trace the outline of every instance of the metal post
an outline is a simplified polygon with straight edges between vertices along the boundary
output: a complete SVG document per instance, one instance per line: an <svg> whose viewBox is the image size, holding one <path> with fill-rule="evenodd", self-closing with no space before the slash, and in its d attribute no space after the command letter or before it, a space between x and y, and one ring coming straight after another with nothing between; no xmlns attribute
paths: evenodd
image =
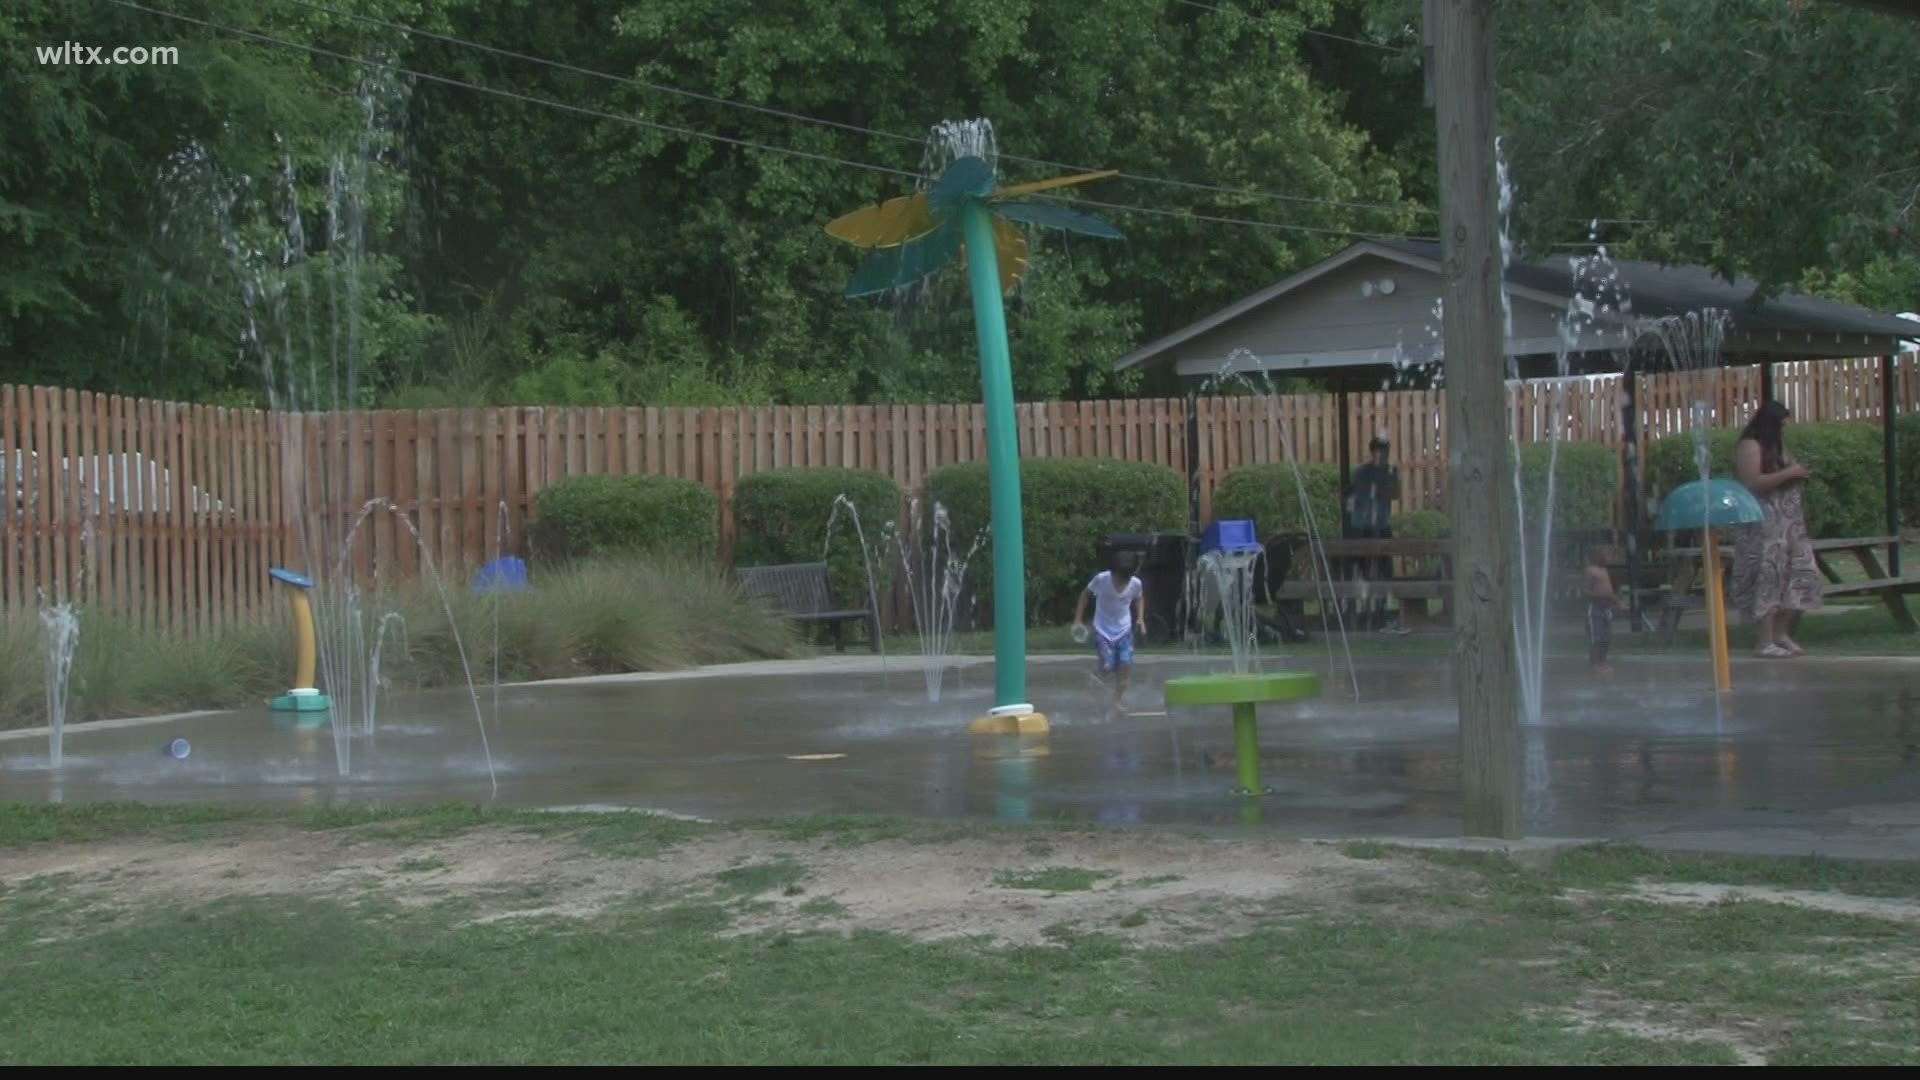
<svg viewBox="0 0 1920 1080"><path fill-rule="evenodd" d="M1261 783L1255 708L1252 702L1239 702L1232 705L1232 714L1235 733L1237 777L1242 794L1258 795L1264 792Z"/></svg>
<svg viewBox="0 0 1920 1080"><path fill-rule="evenodd" d="M1640 592L1642 561L1640 546L1643 499L1638 462L1639 443L1638 434L1637 372L1630 358L1622 379L1623 388L1622 417L1623 490L1625 501L1626 536L1629 580L1629 608L1632 631L1638 633L1642 623Z"/></svg>
<svg viewBox="0 0 1920 1080"><path fill-rule="evenodd" d="M1336 388L1336 406L1337 410L1339 498L1341 507L1341 533L1343 537L1351 535L1345 510L1345 501L1351 482L1351 445L1349 391L1343 380Z"/></svg>
<svg viewBox="0 0 1920 1080"><path fill-rule="evenodd" d="M1769 361L1764 361L1759 365L1760 371L1760 402L1762 406L1767 402L1773 400L1775 387L1773 364Z"/></svg>
<svg viewBox="0 0 1920 1080"><path fill-rule="evenodd" d="M1199 458L1200 442L1198 416L1199 400L1197 391L1190 391L1187 397L1186 436L1186 454L1188 474L1188 526L1189 540L1196 543L1201 533L1200 510L1200 471Z"/></svg>
<svg viewBox="0 0 1920 1080"><path fill-rule="evenodd" d="M1188 509L1187 538L1183 546L1185 561L1185 582L1192 582L1197 565L1201 535L1200 488L1201 483L1199 459L1200 442L1198 417L1199 395L1196 389L1189 391L1187 398L1186 435L1186 454L1188 473ZM1188 610L1184 611L1182 621L1184 631L1190 633L1202 630L1198 612L1191 609L1192 590L1183 590Z"/></svg>
<svg viewBox="0 0 1920 1080"><path fill-rule="evenodd" d="M982 378L989 468L994 581L995 706L1002 709L1026 704L1026 652L1023 535L1018 439L1004 314L990 212L976 199L965 210L964 227Z"/></svg>
<svg viewBox="0 0 1920 1080"><path fill-rule="evenodd" d="M1881 360L1883 427L1883 470L1887 534L1890 538L1887 573L1896 578L1901 576L1900 534L1901 528L1896 426L1898 406L1898 397L1896 391L1896 356L1886 355Z"/></svg>
<svg viewBox="0 0 1920 1080"><path fill-rule="evenodd" d="M1728 629L1723 586L1723 570L1718 551L1718 540L1710 527L1703 530L1703 551L1705 567L1710 646L1712 652L1716 689L1719 693L1728 693L1731 689Z"/></svg>
<svg viewBox="0 0 1920 1080"><path fill-rule="evenodd" d="M1493 0L1435 0L1428 29L1433 41L1443 263L1443 312L1455 568L1454 682L1459 714L1463 829L1468 835L1520 836L1522 782L1512 598L1513 505L1507 465L1502 278L1495 154Z"/></svg>

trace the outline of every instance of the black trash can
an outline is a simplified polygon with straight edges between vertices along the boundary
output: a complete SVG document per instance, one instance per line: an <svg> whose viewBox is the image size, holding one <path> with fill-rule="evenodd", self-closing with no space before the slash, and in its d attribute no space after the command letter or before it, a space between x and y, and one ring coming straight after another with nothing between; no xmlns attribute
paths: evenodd
<svg viewBox="0 0 1920 1080"><path fill-rule="evenodd" d="M1186 555L1190 537L1179 532L1149 532L1145 533L1110 533L1101 537L1097 548L1101 567L1110 566L1114 555L1125 550L1136 555L1136 571L1145 581L1147 606L1147 635L1142 644L1175 642L1180 639L1179 629L1185 597Z"/></svg>

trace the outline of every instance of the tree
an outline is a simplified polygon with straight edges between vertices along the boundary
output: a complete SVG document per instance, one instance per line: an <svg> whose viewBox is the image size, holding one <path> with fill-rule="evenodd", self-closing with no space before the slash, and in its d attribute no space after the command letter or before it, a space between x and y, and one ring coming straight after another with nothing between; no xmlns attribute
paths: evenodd
<svg viewBox="0 0 1920 1080"><path fill-rule="evenodd" d="M1811 272L1856 272L1895 253L1920 253L1920 128L1911 119L1920 109L1920 26L1849 5L1788 3L1784 0L1649 0L1572 5L1520 0L1503 13L1502 57L1509 158L1520 184L1521 234L1535 250L1574 238L1590 216L1644 219L1651 224L1631 236L1635 256L1705 264L1727 276L1750 275L1769 287L1792 286Z"/></svg>
<svg viewBox="0 0 1920 1080"><path fill-rule="evenodd" d="M1302 58L1303 28L1339 14L1333 0L1281 7L1243 1L1091 0L1070 12L1036 0L648 0L291 0L244 11L206 0L169 0L167 8L216 25L200 26L90 0L17 0L0 13L0 77L18 121L0 130L0 326L9 378L202 400L261 398L260 350L243 340L265 294L331 306L315 326L348 335L366 376L362 395L390 401L480 402L527 394L547 399L826 401L970 399L975 392L964 302L937 287L907 306L850 303L840 295L858 260L820 230L839 210L893 190L918 168L929 123L985 115L998 127L1009 183L1063 171L1019 157L1126 170L1099 193L1130 239L1112 249L1036 236L1031 273L1008 307L1021 397L1110 394L1128 387L1107 366L1115 355L1339 247L1353 230L1402 232L1412 224L1393 163L1375 152ZM72 38L178 45L178 67L59 67L32 63L33 45ZM370 60L478 86L400 79L401 126L377 129L373 153L361 153ZM335 161L354 166L365 212L340 231ZM1255 225L1191 220L1187 211Z"/></svg>
<svg viewBox="0 0 1920 1080"><path fill-rule="evenodd" d="M249 311L237 270L249 248L284 226L285 203L301 206L316 235L300 240L317 258L292 272L322 281L339 260L325 257L325 188L340 148L353 146L362 121L359 93L366 70L198 26L86 0L15 0L0 11L0 87L16 120L0 128L0 347L6 358L5 379L196 399L257 396L262 388L257 362L238 347ZM170 4L184 15L350 53L377 54L384 41L353 21L310 11L271 23L248 11L211 3ZM355 277L366 299L365 329L376 360L391 337L393 352L412 346L421 329L392 280L398 262L377 258ZM175 47L180 61L170 66L42 63L35 47L69 41ZM419 14L417 4L362 1L361 6L405 17ZM389 208L368 225L379 232L395 219Z"/></svg>
<svg viewBox="0 0 1920 1080"><path fill-rule="evenodd" d="M1041 158L1205 183L1226 178L1296 197L1295 203L1114 179L1102 200L1332 231L1267 230L1128 211L1112 213L1131 239L1117 250L1036 237L1033 272L1009 308L1020 395L1113 393L1109 362L1142 336L1167 331L1340 245L1345 228L1402 229L1404 213L1328 205L1318 199L1395 202L1396 179L1358 131L1343 127L1293 49L1301 26L1293 15L1201 10L1169 0L1101 0L1061 18L1057 7L1023 0L927 0L898 4L670 0L627 8L596 23L599 5L477 7L455 16L456 34L473 40L535 42L515 48L716 98L828 121L816 124L429 42L418 47L418 64L679 129L819 155L805 159L607 119L572 118L451 88L424 87L417 147L424 172L437 178L432 235L460 238L461 257L440 259L448 278L520 313L506 337L519 370L602 353L641 366L648 350L639 314L665 297L697 327L715 380L760 387L775 400L969 399L977 391L964 300L938 286L902 308L848 303L840 294L859 261L820 231L841 209L896 192L902 178L837 162L916 170L929 123L984 114L996 124L1009 182L1060 171L1013 157Z"/></svg>

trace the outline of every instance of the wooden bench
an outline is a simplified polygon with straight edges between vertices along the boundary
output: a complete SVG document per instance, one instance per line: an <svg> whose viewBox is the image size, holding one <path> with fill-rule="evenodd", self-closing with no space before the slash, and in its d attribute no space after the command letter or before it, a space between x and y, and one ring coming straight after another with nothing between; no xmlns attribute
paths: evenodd
<svg viewBox="0 0 1920 1080"><path fill-rule="evenodd" d="M1383 581L1341 580L1332 582L1304 580L1288 581L1270 593L1276 600L1296 604L1308 600L1324 602L1342 600L1362 600L1385 597L1398 601L1404 611L1424 617L1433 615L1431 603L1438 600L1444 610L1452 596L1452 581L1437 579L1392 579Z"/></svg>
<svg viewBox="0 0 1920 1080"><path fill-rule="evenodd" d="M836 652L845 652L844 624L856 621L865 623L870 648L877 652L879 647L878 619L873 609L843 606L833 594L826 562L735 568L735 578L745 594L798 623L809 625L824 623L830 626Z"/></svg>
<svg viewBox="0 0 1920 1080"><path fill-rule="evenodd" d="M1444 539L1391 539L1323 538L1309 548L1305 536L1293 537L1291 568L1287 581L1268 591L1284 613L1297 616L1304 601L1328 602L1388 598L1398 602L1403 612L1426 618L1434 614L1431 602L1438 601L1443 613L1451 604L1451 542ZM1368 562L1383 559L1415 564L1430 562L1438 565L1438 576L1408 577L1396 575L1383 580L1364 580Z"/></svg>

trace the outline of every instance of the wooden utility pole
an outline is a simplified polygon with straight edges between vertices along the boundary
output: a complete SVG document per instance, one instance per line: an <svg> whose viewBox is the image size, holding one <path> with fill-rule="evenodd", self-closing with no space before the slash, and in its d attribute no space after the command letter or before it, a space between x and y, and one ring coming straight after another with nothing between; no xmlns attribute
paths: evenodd
<svg viewBox="0 0 1920 1080"><path fill-rule="evenodd" d="M1449 501L1455 580L1454 684L1458 700L1463 830L1467 835L1515 838L1521 834L1522 775L1518 718L1512 575L1515 528L1507 434L1502 260L1495 156L1493 0L1428 0L1426 7L1437 130L1443 263L1443 325L1449 437Z"/></svg>

